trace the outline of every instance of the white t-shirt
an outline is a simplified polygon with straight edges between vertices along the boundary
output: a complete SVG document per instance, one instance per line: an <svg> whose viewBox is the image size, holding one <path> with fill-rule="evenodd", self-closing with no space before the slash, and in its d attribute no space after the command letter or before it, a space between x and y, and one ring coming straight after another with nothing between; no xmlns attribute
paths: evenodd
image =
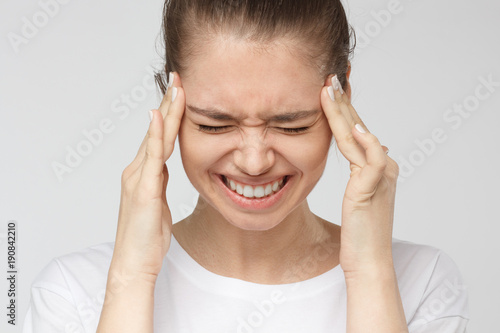
<svg viewBox="0 0 500 333"><path fill-rule="evenodd" d="M316 277L297 283L278 285L263 285L218 275L207 270L197 263L179 244L173 236L170 247L155 286L154 332L183 333L220 333L224 332L245 333L297 332L333 333L346 331L346 287L342 268L338 266ZM104 299L108 271L113 251L114 242L97 245L53 259L41 272L31 286L31 303L25 319L23 333L95 333ZM394 263L407 322L410 333L464 333L469 317L467 292L456 264L443 252L432 247L393 239L393 251Z"/></svg>

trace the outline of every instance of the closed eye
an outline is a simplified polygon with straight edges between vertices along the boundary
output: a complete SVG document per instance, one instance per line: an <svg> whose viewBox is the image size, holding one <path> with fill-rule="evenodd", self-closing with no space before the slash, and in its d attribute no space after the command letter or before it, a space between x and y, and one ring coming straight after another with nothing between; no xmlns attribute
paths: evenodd
<svg viewBox="0 0 500 333"><path fill-rule="evenodd" d="M303 127L299 128L279 128L282 130L287 133L301 133L305 132L309 130L309 127Z"/></svg>
<svg viewBox="0 0 500 333"><path fill-rule="evenodd" d="M221 132L226 129L232 126L223 126L215 127L213 126L199 125L199 131L211 133L216 133Z"/></svg>
<svg viewBox="0 0 500 333"><path fill-rule="evenodd" d="M213 126L199 125L199 131L210 133L219 133L231 127L232 126ZM286 133L294 133L294 134L298 133L302 133L308 131L310 127L290 128L284 128L278 127L276 128Z"/></svg>

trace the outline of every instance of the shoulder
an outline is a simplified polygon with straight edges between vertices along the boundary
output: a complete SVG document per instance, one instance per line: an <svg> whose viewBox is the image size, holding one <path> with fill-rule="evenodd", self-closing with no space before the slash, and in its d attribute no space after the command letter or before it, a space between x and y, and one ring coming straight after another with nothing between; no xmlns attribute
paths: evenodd
<svg viewBox="0 0 500 333"><path fill-rule="evenodd" d="M409 241L393 238L392 244L393 250L393 258L395 262L395 266L397 264L401 265L405 263L411 263L414 265L425 265L430 264L434 262L441 256L447 256L443 251L433 246L415 243Z"/></svg>
<svg viewBox="0 0 500 333"><path fill-rule="evenodd" d="M393 238L393 255L394 265L398 280L401 297L403 301L408 321L414 328L443 318L454 317L468 319L468 292L460 271L454 260L445 252L433 246L418 244Z"/></svg>
<svg viewBox="0 0 500 333"><path fill-rule="evenodd" d="M394 265L399 279L399 277L403 278L408 275L413 277L420 276L449 276L460 275L459 269L453 259L445 252L435 247L428 245L419 244L403 240L393 238L392 247L393 245L393 255Z"/></svg>
<svg viewBox="0 0 500 333"><path fill-rule="evenodd" d="M115 242L99 244L54 258L48 262L35 278L31 285L30 304L24 320L24 332L58 332L63 329L67 332L83 332L86 326L85 332L95 332L102 307L106 289L107 275L113 252Z"/></svg>
<svg viewBox="0 0 500 333"><path fill-rule="evenodd" d="M114 246L114 242L108 242L92 246L56 257L48 262L35 278L31 285L32 288L41 288L58 294L69 300L72 296L74 289L83 293L92 293L105 287L107 275L113 252Z"/></svg>

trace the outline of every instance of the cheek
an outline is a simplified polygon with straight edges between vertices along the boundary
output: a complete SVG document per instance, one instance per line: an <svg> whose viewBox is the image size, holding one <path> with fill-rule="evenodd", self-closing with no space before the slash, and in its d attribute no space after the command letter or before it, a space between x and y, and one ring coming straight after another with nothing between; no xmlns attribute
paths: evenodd
<svg viewBox="0 0 500 333"><path fill-rule="evenodd" d="M296 150L291 151L288 155L285 155L288 161L296 168L300 170L304 177L309 177L316 178L320 176L323 172L326 162L328 155L328 149L319 149L319 147L315 145L311 146L305 146Z"/></svg>
<svg viewBox="0 0 500 333"><path fill-rule="evenodd" d="M328 156L332 137L332 134L327 123L326 126L322 125L314 129L311 133L301 136L295 137L291 137L280 145L280 153L292 164L306 174L322 173Z"/></svg>
<svg viewBox="0 0 500 333"><path fill-rule="evenodd" d="M211 166L213 166L224 154L221 143L222 136L208 135L199 131L198 130L198 126L189 122L182 122L179 133L179 146L183 165L189 177L193 173L203 174Z"/></svg>

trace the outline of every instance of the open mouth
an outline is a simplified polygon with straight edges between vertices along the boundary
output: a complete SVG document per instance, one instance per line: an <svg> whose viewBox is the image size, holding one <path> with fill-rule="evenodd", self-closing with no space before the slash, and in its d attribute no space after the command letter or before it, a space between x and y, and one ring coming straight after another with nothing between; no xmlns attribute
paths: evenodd
<svg viewBox="0 0 500 333"><path fill-rule="evenodd" d="M290 177L288 175L281 178L275 181L266 184L255 186L248 185L239 183L238 182L228 178L224 175L220 175L221 178L226 187L232 191L243 197L250 199L254 198L258 199L271 196L276 193L280 191L286 184Z"/></svg>

